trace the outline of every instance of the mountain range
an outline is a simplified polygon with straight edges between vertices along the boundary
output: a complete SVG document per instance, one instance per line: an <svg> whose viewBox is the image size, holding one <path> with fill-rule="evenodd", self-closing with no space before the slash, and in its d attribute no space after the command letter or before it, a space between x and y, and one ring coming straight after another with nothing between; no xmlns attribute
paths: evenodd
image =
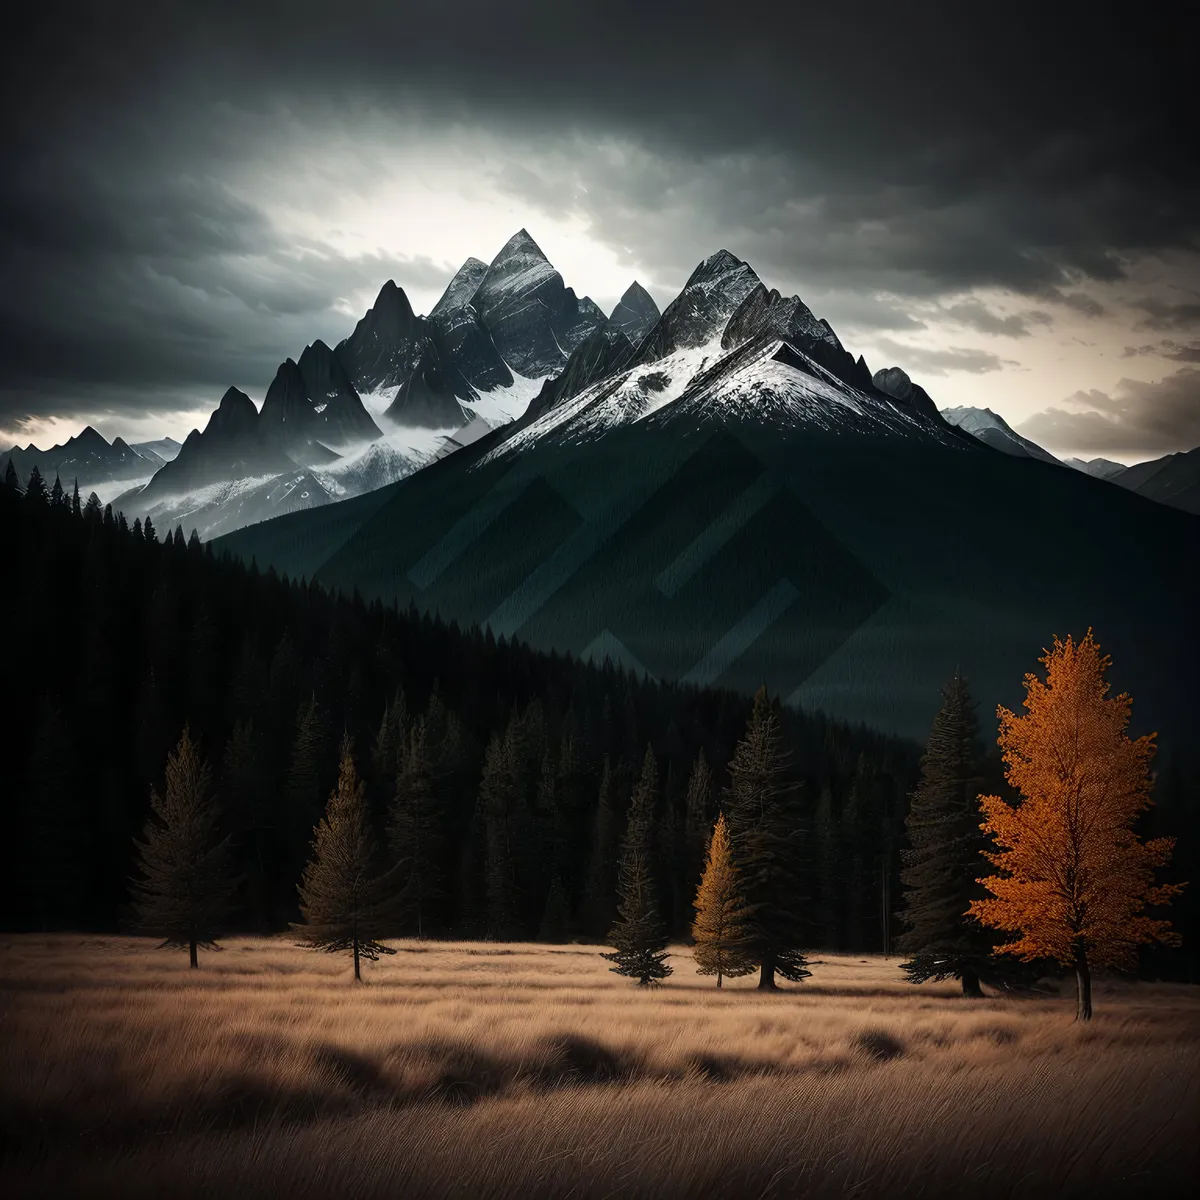
<svg viewBox="0 0 1200 1200"><path fill-rule="evenodd" d="M1176 736L1200 715L1176 664L1196 659L1196 519L1059 463L998 420L947 420L921 386L895 367L872 373L799 298L768 289L749 264L722 250L701 261L678 296L636 340L636 291L580 339L515 420L484 432L410 476L368 494L242 529L217 543L237 556L364 597L431 611L545 648L620 664L658 678L752 690L762 682L787 701L901 733L920 734L936 708L940 684L961 664L986 704L1018 702L1021 679L1053 635L1092 628L1118 663L1113 676L1139 698L1138 718ZM512 303L499 311L523 314L530 343L520 361L541 371L560 307L537 316ZM466 265L448 291L462 320L478 268ZM535 287L546 272L529 269Z"/></svg>
<svg viewBox="0 0 1200 1200"><path fill-rule="evenodd" d="M930 395L897 366L872 372L800 298L769 289L750 265L723 249L703 260L664 311L635 282L608 316L569 288L523 229L489 262L468 258L426 317L391 279L350 335L333 348L318 340L280 365L260 410L244 392L230 387L204 429L192 431L173 459L113 503L130 518L149 513L161 530L180 523L246 560L371 598L421 608L544 648L623 665L652 677L751 690L763 682L790 703L914 735L926 728L942 681L961 663L987 704L1016 702L1021 678L1052 634L1095 627L1150 722L1168 731L1199 715L1175 665L1194 650L1196 518L1165 506L1194 503L1196 451L1137 468L1069 468L987 409L938 409Z"/></svg>
<svg viewBox="0 0 1200 1200"><path fill-rule="evenodd" d="M98 486L118 481L148 478L178 454L181 445L170 438L131 445L118 437L111 444L90 425L64 443L44 450L31 443L23 448L16 445L0 454L0 478L4 477L11 461L21 487L25 484L34 465L49 484L57 477L69 491L77 480L84 494Z"/></svg>
<svg viewBox="0 0 1200 1200"><path fill-rule="evenodd" d="M658 308L644 288L634 282L608 318L590 298L577 296L523 228L487 263L469 257L428 316L416 315L403 289L389 279L351 334L332 348L319 339L279 366L259 410L244 391L230 387L203 430L193 430L174 458L146 480L147 470L130 473L140 481L113 501L129 518L151 516L160 529L182 523L206 539L283 514L369 493L460 447L486 430L520 416L546 380L563 372L573 352L593 338L637 340L659 320Z"/></svg>
<svg viewBox="0 0 1200 1200"><path fill-rule="evenodd" d="M1015 431L997 414L986 408L959 407L939 410L944 419L971 434L982 442L1007 454L1065 465L1097 478L1117 484L1157 502L1200 515L1200 448L1128 466L1102 458L1086 461L1076 458L1060 459Z"/></svg>

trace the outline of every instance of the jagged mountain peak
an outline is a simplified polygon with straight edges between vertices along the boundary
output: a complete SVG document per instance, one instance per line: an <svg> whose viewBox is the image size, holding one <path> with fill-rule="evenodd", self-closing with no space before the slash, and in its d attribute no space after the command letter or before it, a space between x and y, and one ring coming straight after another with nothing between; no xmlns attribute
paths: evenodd
<svg viewBox="0 0 1200 1200"><path fill-rule="evenodd" d="M429 314L431 319L439 318L455 310L466 308L471 302L489 268L487 263L473 256L467 258L454 275L442 296Z"/></svg>
<svg viewBox="0 0 1200 1200"><path fill-rule="evenodd" d="M253 424L258 416L258 411L253 402L247 394L234 386L230 386L223 395L216 409L210 418L209 426L219 417L225 422L237 419L245 420Z"/></svg>
<svg viewBox="0 0 1200 1200"><path fill-rule="evenodd" d="M655 301L641 284L635 280L627 289L609 316L610 325L623 332L634 345L638 344L660 318L661 313Z"/></svg>
<svg viewBox="0 0 1200 1200"><path fill-rule="evenodd" d="M500 261L517 256L532 256L548 261L543 251L526 229L522 227L513 235L507 241L493 260L493 265Z"/></svg>
<svg viewBox="0 0 1200 1200"><path fill-rule="evenodd" d="M664 311L639 348L637 359L640 364L686 349L698 347L720 336L732 316L747 296L763 285L753 268L726 250L719 250L702 261L692 273L681 292Z"/></svg>

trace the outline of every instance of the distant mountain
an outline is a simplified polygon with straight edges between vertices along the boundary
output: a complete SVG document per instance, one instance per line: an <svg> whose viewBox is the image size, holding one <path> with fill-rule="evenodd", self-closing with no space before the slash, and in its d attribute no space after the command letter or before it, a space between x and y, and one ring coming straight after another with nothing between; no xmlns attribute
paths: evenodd
<svg viewBox="0 0 1200 1200"><path fill-rule="evenodd" d="M1119 485L1157 502L1195 514L1200 514L1200 447L1190 451L1179 452L1129 466L1101 458L1085 461L1075 458L1065 459L1066 464L1082 472Z"/></svg>
<svg viewBox="0 0 1200 1200"><path fill-rule="evenodd" d="M173 460L178 454L182 444L170 437L164 437L156 440L133 444L132 448L141 455L148 458L155 456L164 463Z"/></svg>
<svg viewBox="0 0 1200 1200"><path fill-rule="evenodd" d="M159 456L140 453L119 437L110 443L90 425L64 443L43 451L32 443L25 447L15 446L0 454L0 479L6 471L10 459L23 486L27 480L32 467L36 464L49 486L57 475L66 489L70 490L77 478L84 494L94 486L102 483L148 477L162 464Z"/></svg>
<svg viewBox="0 0 1200 1200"><path fill-rule="evenodd" d="M1158 459L1134 465L1111 477L1112 481L1148 498L1194 514L1200 514L1200 447L1190 451L1171 454Z"/></svg>
<svg viewBox="0 0 1200 1200"><path fill-rule="evenodd" d="M1200 718L1197 698L1178 666L1200 652L1193 612L1200 602L1187 548L1197 540L1196 518L1139 499L1031 454L998 453L942 417L927 392L896 367L872 374L799 299L768 291L750 266L724 250L704 260L637 346L609 325L580 342L520 417L371 496L273 520L221 539L222 549L346 591L431 611L545 648L619 662L657 677L752 691L763 682L787 702L912 735L926 731L942 683L961 663L986 707L1019 702L1022 676L1053 635L1094 627L1138 702L1140 721L1176 737Z"/></svg>
<svg viewBox="0 0 1200 1200"><path fill-rule="evenodd" d="M203 431L194 430L188 435L175 459L160 468L148 485L138 493L139 504L158 503L165 497L182 496L213 484L294 472L299 464L284 451L268 421L264 421L252 400L237 388L229 387ZM121 496L114 509L126 498Z"/></svg>
<svg viewBox="0 0 1200 1200"><path fill-rule="evenodd" d="M1062 461L1069 466L1097 478L1110 480L1119 475L1127 469L1126 465L1102 458L1097 458L1087 461L1076 458L1067 458Z"/></svg>
<svg viewBox="0 0 1200 1200"><path fill-rule="evenodd" d="M631 343L637 345L656 323L661 315L656 303L640 283L634 281L623 295L609 317L609 323L613 330L618 330L626 336Z"/></svg>
<svg viewBox="0 0 1200 1200"><path fill-rule="evenodd" d="M1058 463L1059 459L1032 441L1016 433L1003 418L988 408L956 407L941 410L942 417L950 423L968 432L982 442L1007 454Z"/></svg>

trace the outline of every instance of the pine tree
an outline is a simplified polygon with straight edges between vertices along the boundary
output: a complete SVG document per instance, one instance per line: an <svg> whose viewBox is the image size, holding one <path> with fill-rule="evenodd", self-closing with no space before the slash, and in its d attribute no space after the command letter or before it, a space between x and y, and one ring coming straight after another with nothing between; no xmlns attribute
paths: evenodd
<svg viewBox="0 0 1200 1200"><path fill-rule="evenodd" d="M31 468L29 478L25 490L25 502L34 507L45 507L48 503L48 495L44 479L36 462Z"/></svg>
<svg viewBox="0 0 1200 1200"><path fill-rule="evenodd" d="M71 502L71 512L78 518L82 513L80 496L77 477L74 481L73 492Z"/></svg>
<svg viewBox="0 0 1200 1200"><path fill-rule="evenodd" d="M321 811L322 769L326 744L326 732L322 713L314 695L301 705L297 716L291 754L287 770L283 795L285 807L280 823L284 829L292 867L303 861L306 843Z"/></svg>
<svg viewBox="0 0 1200 1200"><path fill-rule="evenodd" d="M20 492L23 490L14 464L10 458L7 464L5 474L5 487L15 492Z"/></svg>
<svg viewBox="0 0 1200 1200"><path fill-rule="evenodd" d="M760 967L759 989L774 990L776 973L796 983L810 975L802 949L804 931L799 806L798 788L786 782L787 758L782 746L779 718L763 687L756 694L745 735L738 743L729 766L731 782L726 792L725 809L735 863L749 909L747 952Z"/></svg>
<svg viewBox="0 0 1200 1200"><path fill-rule="evenodd" d="M971 902L970 912L986 926L1020 935L996 950L1028 962L1044 956L1076 969L1078 1021L1092 1019L1091 967L1129 968L1136 964L1138 946L1151 943L1180 944L1168 921L1145 915L1145 908L1168 904L1184 885L1154 883L1155 870L1169 863L1175 839L1163 837L1141 842L1132 824L1152 804L1150 763L1156 750L1153 733L1131 741L1126 732L1133 704L1127 693L1109 698L1110 685L1103 677L1112 660L1101 654L1090 629L1082 641L1054 639L1054 647L1039 660L1047 667L1046 680L1027 673L1024 717L999 707L1000 734L1008 782L1024 799L1014 806L997 796L981 797L985 831L992 834L999 848L986 856L1001 873L980 880L993 896Z"/></svg>
<svg viewBox="0 0 1200 1200"><path fill-rule="evenodd" d="M655 984L672 973L672 968L666 965L667 928L660 914L652 865L654 814L657 786L657 768L652 748L648 746L640 775L632 796L618 871L618 918L607 938L616 950L602 956L616 965L612 969L615 973L638 980L639 985Z"/></svg>
<svg viewBox="0 0 1200 1200"><path fill-rule="evenodd" d="M59 475L56 473L55 480L50 493L50 506L57 510L65 507L66 502L64 492Z"/></svg>
<svg viewBox="0 0 1200 1200"><path fill-rule="evenodd" d="M709 843L706 866L694 902L696 913L692 926L692 935L695 946L694 955L699 974L716 974L719 988L724 976L735 977L752 973L756 966L748 951L749 937L748 922L750 911L741 894L723 814L716 823Z"/></svg>
<svg viewBox="0 0 1200 1200"><path fill-rule="evenodd" d="M311 856L298 887L302 921L291 926L308 946L330 952L352 950L355 981L361 981L360 958L376 961L380 954L396 953L378 940L387 934L392 915L394 880L389 873L377 873L377 855L365 799L365 788L355 767L349 736L343 739L337 786L331 792L325 813L314 830Z"/></svg>
<svg viewBox="0 0 1200 1200"><path fill-rule="evenodd" d="M596 809L593 816L584 900L585 930L592 935L601 939L611 926L614 914L614 896L617 878L617 850L620 830L616 780L607 753L603 759Z"/></svg>
<svg viewBox="0 0 1200 1200"><path fill-rule="evenodd" d="M483 821L486 856L487 929L490 938L501 940L513 939L519 934L514 856L511 835L511 823L520 785L516 759L516 749L512 735L514 723L510 720L508 733L502 738L494 735L486 748L479 798Z"/></svg>
<svg viewBox="0 0 1200 1200"><path fill-rule="evenodd" d="M397 756L398 766L392 803L389 809L387 833L393 859L398 869L398 883L402 885L400 900L403 911L412 918L418 938L423 938L434 922L438 908L446 899L443 863L444 852L443 821L428 754L425 720L418 717L407 739L407 747Z"/></svg>
<svg viewBox="0 0 1200 1200"><path fill-rule="evenodd" d="M713 812L713 778L702 748L694 763L688 780L685 802L685 824L686 878L689 889L698 884L705 867L705 861L712 824Z"/></svg>
<svg viewBox="0 0 1200 1200"><path fill-rule="evenodd" d="M150 515L148 513L143 526L143 538L148 543L157 543L157 534L153 526Z"/></svg>
<svg viewBox="0 0 1200 1200"><path fill-rule="evenodd" d="M899 918L906 927L896 947L909 958L901 966L912 983L951 978L960 979L963 996L981 998L980 978L988 975L991 962L991 938L967 913L969 902L986 894L976 881L986 868L987 840L980 828L979 793L983 783L977 718L965 679L958 670L942 692L944 702L933 723L921 763L921 778L911 797L906 822L908 848L902 853L904 906Z"/></svg>
<svg viewBox="0 0 1200 1200"><path fill-rule="evenodd" d="M151 793L151 817L146 824L141 842L134 840L141 877L131 881L133 924L138 931L163 938L163 946L188 946L192 969L198 966L198 947L213 948L235 907L234 898L240 882L233 873L228 839L218 838L219 811L211 790L211 771L185 725L177 747L167 756L165 794Z"/></svg>

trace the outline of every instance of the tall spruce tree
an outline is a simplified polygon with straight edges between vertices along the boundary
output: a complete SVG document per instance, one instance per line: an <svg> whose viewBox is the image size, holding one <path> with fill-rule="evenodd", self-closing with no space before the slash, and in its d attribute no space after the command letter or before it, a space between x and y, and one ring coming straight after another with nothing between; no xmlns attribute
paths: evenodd
<svg viewBox="0 0 1200 1200"><path fill-rule="evenodd" d="M57 510L66 507L67 503L61 481L60 477L57 473L50 492L50 506Z"/></svg>
<svg viewBox="0 0 1200 1200"><path fill-rule="evenodd" d="M33 507L45 507L48 503L48 494L45 482L39 468L35 462L31 468L28 480L26 485L24 498L26 503Z"/></svg>
<svg viewBox="0 0 1200 1200"><path fill-rule="evenodd" d="M749 951L749 923L750 911L741 893L724 816L718 818L709 843L706 866L694 902L696 913L692 926L695 959L698 973L717 976L717 988L722 986L723 976L736 977L752 973L757 966Z"/></svg>
<svg viewBox="0 0 1200 1200"><path fill-rule="evenodd" d="M352 951L355 981L361 980L360 958L376 961L380 954L396 953L378 940L389 932L394 904L394 880L391 872L380 872L365 797L365 787L355 767L350 739L346 735L342 744L338 781L330 795L325 813L314 830L311 857L298 888L302 920L291 927L310 947L331 952Z"/></svg>
<svg viewBox="0 0 1200 1200"><path fill-rule="evenodd" d="M607 939L616 949L602 957L614 963L613 972L637 980L640 986L656 983L673 972L666 963L667 927L661 915L652 862L655 806L657 787L657 768L652 748L648 745L640 774L632 795L618 872L618 917Z"/></svg>
<svg viewBox="0 0 1200 1200"><path fill-rule="evenodd" d="M485 842L487 917L488 937L498 940L513 939L519 935L517 894L511 828L513 813L518 801L520 779L513 736L514 722L510 720L508 732L504 737L493 735L486 749L479 795Z"/></svg>
<svg viewBox="0 0 1200 1200"><path fill-rule="evenodd" d="M787 781L788 759L782 744L779 717L764 688L758 689L745 734L738 743L729 766L731 781L725 795L725 811L733 848L733 856L750 914L747 921L747 953L760 967L759 989L774 990L776 974L797 983L810 975L802 948L805 940L801 811L799 787Z"/></svg>
<svg viewBox="0 0 1200 1200"><path fill-rule="evenodd" d="M424 938L434 923L445 900L443 816L429 758L425 719L418 717L407 737L407 745L394 756L397 763L394 794L389 810L387 830L389 846L398 871L400 909L408 919L418 938Z"/></svg>
<svg viewBox="0 0 1200 1200"><path fill-rule="evenodd" d="M22 491L21 483L14 464L10 458L7 464L5 474L5 486L12 491L18 493Z"/></svg>
<svg viewBox="0 0 1200 1200"><path fill-rule="evenodd" d="M280 820L293 870L304 861L305 848L321 812L322 781L326 736L324 717L314 695L300 705L283 790L284 809Z"/></svg>
<svg viewBox="0 0 1200 1200"><path fill-rule="evenodd" d="M904 900L900 918L906 928L897 940L897 947L908 959L901 966L912 983L959 978L964 996L982 998L980 979L1001 973L991 956L992 936L966 913L971 901L984 898L986 892L976 880L986 872L988 840L980 827L982 819L978 796L985 782L976 712L964 676L958 670L942 690L943 704L934 720L921 763L920 781L912 794L905 824L909 847L902 852Z"/></svg>
<svg viewBox="0 0 1200 1200"><path fill-rule="evenodd" d="M77 517L82 516L82 510L78 482L77 477L74 481L71 503L71 512Z"/></svg>
<svg viewBox="0 0 1200 1200"><path fill-rule="evenodd" d="M604 937L614 918L614 896L616 888L620 822L616 777L607 754L603 758L597 801L592 821L583 910L585 932L599 939Z"/></svg>
<svg viewBox="0 0 1200 1200"><path fill-rule="evenodd" d="M135 848L141 877L131 880L133 928L164 940L163 946L188 947L191 967L198 967L198 947L213 948L235 907L235 896L240 882L233 873L228 839L218 837L219 811L212 792L211 771L185 725L178 744L167 758L164 793L151 792L151 815Z"/></svg>
<svg viewBox="0 0 1200 1200"><path fill-rule="evenodd" d="M687 885L690 889L697 884L704 871L708 843L711 835L714 785L712 774L702 748L693 765L688 779L685 801L685 844Z"/></svg>

